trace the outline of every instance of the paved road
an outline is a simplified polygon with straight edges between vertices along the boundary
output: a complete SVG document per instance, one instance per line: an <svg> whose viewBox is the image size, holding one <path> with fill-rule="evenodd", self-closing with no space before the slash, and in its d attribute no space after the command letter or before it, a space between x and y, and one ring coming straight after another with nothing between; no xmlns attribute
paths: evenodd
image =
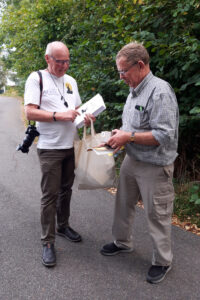
<svg viewBox="0 0 200 300"><path fill-rule="evenodd" d="M186 232L179 228L173 226L174 267L163 282L157 285L151 285L144 280L151 261L151 244L148 234L143 210L138 208L137 213L134 232L135 242L135 252L128 254L121 254L114 257L104 257L100 255L99 250L103 244L112 240L111 233L111 228L114 197L105 190L89 191L78 191L75 184L72 202L71 225L83 235L83 243L72 244L58 236L56 241L57 257L57 266L52 269L45 268L41 263L40 224L39 216L40 206L40 172L35 145L32 146L28 155L15 151L17 145L24 138L24 127L21 117L21 104L19 99L0 97L0 138L1 142L0 155L0 228L0 300L120 300L195 300L200 299L200 289L199 285L200 271L200 238L192 233Z"/></svg>

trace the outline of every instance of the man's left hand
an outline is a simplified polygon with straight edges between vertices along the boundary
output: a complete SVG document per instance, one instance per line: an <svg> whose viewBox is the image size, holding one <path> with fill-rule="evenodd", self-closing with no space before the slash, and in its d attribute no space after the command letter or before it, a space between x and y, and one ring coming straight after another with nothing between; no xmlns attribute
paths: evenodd
<svg viewBox="0 0 200 300"><path fill-rule="evenodd" d="M86 114L84 118L84 123L86 126L90 126L91 122L91 119L94 123L96 119L94 115L90 114Z"/></svg>

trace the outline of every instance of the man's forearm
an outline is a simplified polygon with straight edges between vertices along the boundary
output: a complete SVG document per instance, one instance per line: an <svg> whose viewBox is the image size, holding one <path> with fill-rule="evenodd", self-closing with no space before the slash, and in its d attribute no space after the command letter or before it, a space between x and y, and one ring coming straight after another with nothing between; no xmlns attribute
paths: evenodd
<svg viewBox="0 0 200 300"><path fill-rule="evenodd" d="M121 130L114 129L112 132L112 135L108 142L109 145L114 148L122 146L128 143L133 142L137 144L146 145L151 145L151 146L155 145L159 145L159 143L153 136L151 131L147 132L135 132L134 137L132 138L130 137L134 134L131 132L129 132Z"/></svg>
<svg viewBox="0 0 200 300"><path fill-rule="evenodd" d="M25 112L27 120L39 121L48 122L52 122L54 120L53 117L53 112L50 112L38 109L35 107L31 107L25 106Z"/></svg>
<svg viewBox="0 0 200 300"><path fill-rule="evenodd" d="M134 136L134 141L136 144L147 145L159 145L159 142L153 137L155 136L153 136L151 131L147 132L136 132Z"/></svg>

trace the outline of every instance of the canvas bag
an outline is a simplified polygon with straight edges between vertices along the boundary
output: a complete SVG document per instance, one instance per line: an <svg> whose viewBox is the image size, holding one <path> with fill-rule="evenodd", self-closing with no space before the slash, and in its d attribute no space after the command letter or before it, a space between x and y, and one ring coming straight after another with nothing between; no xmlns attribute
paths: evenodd
<svg viewBox="0 0 200 300"><path fill-rule="evenodd" d="M116 175L115 170L115 162L113 156L103 155L98 155L93 151L87 151L88 148L95 147L107 141L111 137L111 132L106 131L96 134L94 128L93 121L91 121L91 135L86 135L86 125L84 128L83 139L74 142L75 154L75 171L76 179L78 183L78 189L87 190L85 189L92 190L90 189L108 188L113 187L115 184Z"/></svg>

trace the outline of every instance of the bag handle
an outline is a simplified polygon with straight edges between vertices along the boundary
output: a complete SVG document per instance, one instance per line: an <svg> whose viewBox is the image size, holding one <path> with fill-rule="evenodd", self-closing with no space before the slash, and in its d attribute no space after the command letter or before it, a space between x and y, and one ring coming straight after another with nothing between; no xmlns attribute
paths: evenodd
<svg viewBox="0 0 200 300"><path fill-rule="evenodd" d="M94 137L96 133L94 128L94 124L92 119L90 119L91 125L91 136L93 136ZM86 125L84 125L83 139L86 139L87 132L86 131Z"/></svg>

